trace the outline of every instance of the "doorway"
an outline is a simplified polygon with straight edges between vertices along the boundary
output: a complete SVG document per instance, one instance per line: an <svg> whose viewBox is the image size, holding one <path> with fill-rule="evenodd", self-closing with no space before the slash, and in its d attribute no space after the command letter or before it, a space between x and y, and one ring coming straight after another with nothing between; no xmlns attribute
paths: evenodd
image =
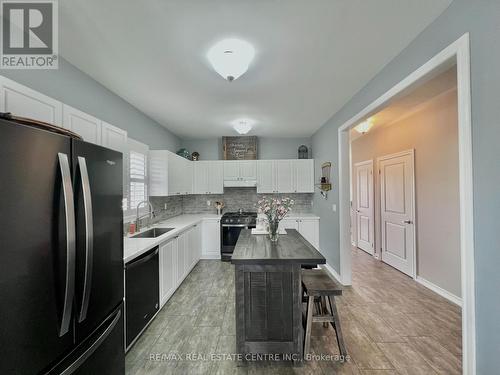
<svg viewBox="0 0 500 375"><path fill-rule="evenodd" d="M340 275L342 283L350 286L352 278L351 274L350 205L350 167L349 160L350 146L349 131L360 122L377 112L391 101L454 65L457 67L458 128L459 171L460 241L461 285L462 307L462 337L463 373L470 374L475 374L475 330L474 299L474 276L473 207L472 162L471 124L470 113L470 68L469 35L465 34L421 67L393 87L340 127L338 135L339 149L339 198L340 220Z"/></svg>

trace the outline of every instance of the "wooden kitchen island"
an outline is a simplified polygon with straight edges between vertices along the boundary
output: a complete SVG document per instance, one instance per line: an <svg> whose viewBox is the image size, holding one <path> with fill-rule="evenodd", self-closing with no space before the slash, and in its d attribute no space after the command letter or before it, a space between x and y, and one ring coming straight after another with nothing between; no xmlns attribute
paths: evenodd
<svg viewBox="0 0 500 375"><path fill-rule="evenodd" d="M250 229L241 232L232 256L232 262L235 266L236 328L236 351L243 355L243 360L292 360L296 362L302 361L304 333L302 322L301 265L315 266L326 262L325 258L306 240L295 229L287 229L287 235L280 235L278 242L272 243L267 235L252 235Z"/></svg>

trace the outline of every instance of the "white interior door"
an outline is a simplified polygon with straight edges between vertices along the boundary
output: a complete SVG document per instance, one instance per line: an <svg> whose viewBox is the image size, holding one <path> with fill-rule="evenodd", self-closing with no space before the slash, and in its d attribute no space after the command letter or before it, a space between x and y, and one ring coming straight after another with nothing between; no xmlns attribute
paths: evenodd
<svg viewBox="0 0 500 375"><path fill-rule="evenodd" d="M381 199L381 224L382 246L382 260L409 276L414 277L415 271L415 237L414 214L415 201L414 182L414 153L412 149L404 152L379 158Z"/></svg>
<svg viewBox="0 0 500 375"><path fill-rule="evenodd" d="M355 163L356 191L356 211L355 215L356 221L357 247L371 254L374 254L374 208L373 175L373 161L371 160Z"/></svg>

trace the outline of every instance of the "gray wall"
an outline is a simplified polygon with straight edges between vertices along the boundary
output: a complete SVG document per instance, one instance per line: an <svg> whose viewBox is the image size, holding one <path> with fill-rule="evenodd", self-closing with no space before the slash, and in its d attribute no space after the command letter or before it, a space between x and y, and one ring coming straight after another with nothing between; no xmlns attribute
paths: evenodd
<svg viewBox="0 0 500 375"><path fill-rule="evenodd" d="M17 82L76 108L127 131L129 137L147 144L153 149L167 149L175 152L180 144L180 139L164 127L145 115L130 104L66 61L61 58L59 62L59 70L0 70L0 74Z"/></svg>
<svg viewBox="0 0 500 375"><path fill-rule="evenodd" d="M379 254L382 244L381 238L380 205L380 180L377 171L377 158L383 156L411 149L415 150L416 219L415 224L417 244L416 252L418 276L459 297L461 296L460 228L458 144L458 120L457 93L454 89L428 101L421 110L394 124L371 131L352 142L352 162L353 204L355 208L357 197L357 183L355 171L355 163L370 160L374 161L374 186L375 250ZM357 233L356 220L353 220L354 239Z"/></svg>
<svg viewBox="0 0 500 375"><path fill-rule="evenodd" d="M500 239L500 197L499 193L500 177L499 159L500 117L500 2L496 0L454 0L446 11L439 17L360 91L313 136L313 148L317 163L330 159L337 166L337 131L338 127L466 32L470 32L471 46L471 80L473 148L475 244L475 286L476 294L477 374L496 374L500 365L500 298L498 298L500 253L499 249ZM330 211L331 204L338 201L338 190L336 186L338 171L334 168L334 189L328 202L315 196L315 212L321 215L320 246L333 267L339 271L339 229L338 214Z"/></svg>
<svg viewBox="0 0 500 375"><path fill-rule="evenodd" d="M258 159L296 159L298 156L298 147L301 145L306 145L309 149L309 157L312 158L311 142L311 138L292 138L258 137L257 149L258 151ZM182 140L182 147L185 147L191 154L194 150L200 153L200 160L217 160L223 158L222 143L221 138L212 138L208 139Z"/></svg>

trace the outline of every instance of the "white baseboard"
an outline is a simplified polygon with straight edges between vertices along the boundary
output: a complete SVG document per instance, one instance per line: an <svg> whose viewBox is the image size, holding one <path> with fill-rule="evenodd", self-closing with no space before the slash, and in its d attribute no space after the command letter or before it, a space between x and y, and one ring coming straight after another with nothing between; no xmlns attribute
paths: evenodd
<svg viewBox="0 0 500 375"><path fill-rule="evenodd" d="M329 273L331 277L333 277L335 280L336 281L342 285L341 279L340 276L337 271L336 271L328 264L323 264L325 265L320 265L321 268L327 271L327 273Z"/></svg>
<svg viewBox="0 0 500 375"><path fill-rule="evenodd" d="M417 282L431 290L444 298L457 305L461 307L462 305L462 299L459 297L434 284L431 282L417 275L416 280Z"/></svg>
<svg viewBox="0 0 500 375"><path fill-rule="evenodd" d="M205 260L216 259L221 259L221 255L219 254L215 254L215 253L213 254L202 254L201 259Z"/></svg>

